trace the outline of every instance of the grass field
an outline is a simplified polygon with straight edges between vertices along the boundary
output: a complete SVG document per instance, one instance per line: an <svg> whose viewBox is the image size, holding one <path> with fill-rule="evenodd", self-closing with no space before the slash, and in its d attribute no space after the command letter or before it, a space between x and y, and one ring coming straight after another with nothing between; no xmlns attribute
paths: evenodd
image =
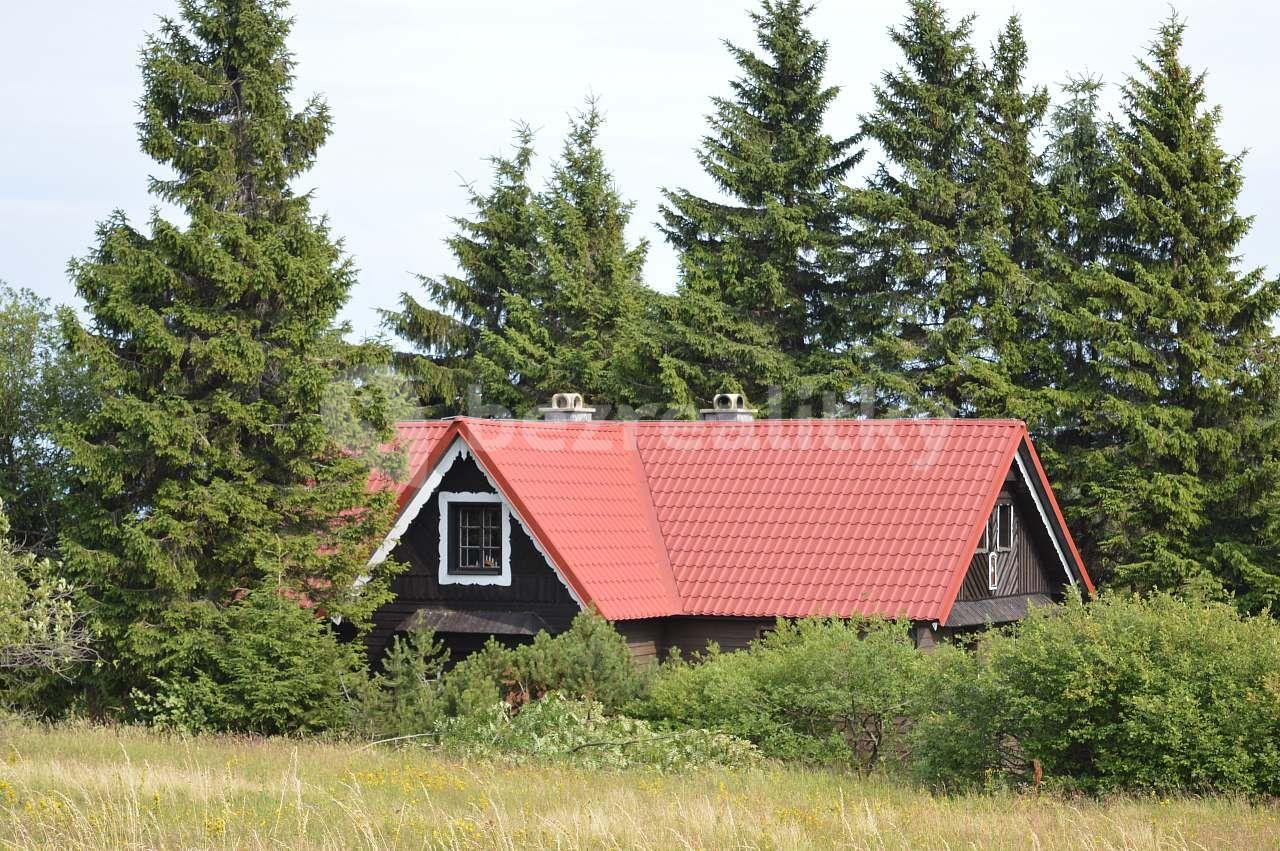
<svg viewBox="0 0 1280 851"><path fill-rule="evenodd" d="M166 737L140 730L73 726L48 728L10 723L0 726L0 842L4 847L177 848L760 848L1280 848L1280 806L1233 799L1114 799L1100 802L1012 796L933 797L880 779L781 767L735 772L702 771L671 776L650 772L592 772L557 766L520 766L451 760L419 749L394 750L283 740Z"/></svg>

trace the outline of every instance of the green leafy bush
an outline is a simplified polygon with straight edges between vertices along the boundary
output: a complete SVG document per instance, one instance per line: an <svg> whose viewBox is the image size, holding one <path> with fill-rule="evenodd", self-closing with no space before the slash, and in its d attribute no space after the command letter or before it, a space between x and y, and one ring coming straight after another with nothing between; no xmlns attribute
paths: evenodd
<svg viewBox="0 0 1280 851"><path fill-rule="evenodd" d="M73 667L92 658L91 635L83 612L76 604L76 591L61 575L61 566L51 560L20 551L9 540L10 526L4 505L0 502L0 670L62 674Z"/></svg>
<svg viewBox="0 0 1280 851"><path fill-rule="evenodd" d="M277 734L310 733L342 727L349 717L344 695L362 687L365 667L356 644L340 643L326 621L269 585L256 589L221 611L208 606L190 610L174 638L152 692L133 691L134 708L139 717L150 723L189 732L209 730Z"/></svg>
<svg viewBox="0 0 1280 851"><path fill-rule="evenodd" d="M916 765L922 778L939 785L973 785L981 775L1026 780L1038 764L1048 781L1076 785L1087 790L1222 791L1280 794L1280 624L1270 617L1242 618L1233 606L1158 595L1146 600L1113 594L1088 604L1072 601L1062 609L1038 611L1013 628L983 638L973 658L952 654L940 659L925 682L913 741Z"/></svg>
<svg viewBox="0 0 1280 851"><path fill-rule="evenodd" d="M646 721L609 713L598 701L572 699L554 692L513 712L507 703L496 703L482 711L442 722L440 743L475 756L495 756L523 761L531 759L556 759L591 768L647 766L668 770L710 765L741 767L759 762L760 754L751 743L731 735L701 730L658 730Z"/></svg>
<svg viewBox="0 0 1280 851"><path fill-rule="evenodd" d="M650 684L647 698L639 705L638 715L682 727L720 730L755 742L766 755L815 761L853 763L869 767L899 761L902 742L901 725L922 660L903 624L880 620L852 621L810 619L778 623L777 628L742 652L724 654L714 648L691 664L678 658L663 665Z"/></svg>

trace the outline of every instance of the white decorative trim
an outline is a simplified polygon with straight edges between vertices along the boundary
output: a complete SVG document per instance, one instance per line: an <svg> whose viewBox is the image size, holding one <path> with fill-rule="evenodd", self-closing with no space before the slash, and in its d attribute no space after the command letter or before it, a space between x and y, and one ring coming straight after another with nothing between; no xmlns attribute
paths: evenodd
<svg viewBox="0 0 1280 851"><path fill-rule="evenodd" d="M448 492L442 491L438 493L439 513L439 546L438 579L439 584L503 586L511 586L511 508L505 499L497 492ZM452 543L449 539L449 505L454 502L471 502L498 503L501 507L501 563L499 573L485 574L481 573L471 574L451 573L448 568L449 547Z"/></svg>
<svg viewBox="0 0 1280 851"><path fill-rule="evenodd" d="M1023 479L1026 484L1059 558L1062 567L1071 585L1077 585L1064 552L1061 547L1053 526L1038 493L1035 480L1030 476L1021 456L1021 450L1015 452L1015 460Z"/></svg>
<svg viewBox="0 0 1280 851"><path fill-rule="evenodd" d="M583 601L566 580L560 568L551 557L528 523L512 505L478 457L474 456L465 440L458 435L409 502L399 514L389 533L367 563L367 567L372 567L384 561L396 547L404 533L420 513L426 502L440 485L445 475L460 458L471 457L495 493L486 495L491 498L495 496L503 503L504 519L508 516L513 517L525 531L537 552L541 555L570 597L582 609L586 609ZM371 577L367 574L357 579L355 585L357 589L368 582Z"/></svg>
<svg viewBox="0 0 1280 851"><path fill-rule="evenodd" d="M455 439L410 501L398 515L394 524L378 548L370 558L366 566L371 567L378 565L386 559L398 544L403 535L420 512L427 499L435 492L444 476L457 460L470 454L468 445L460 437ZM367 583L371 577L366 574L356 580L357 589Z"/></svg>

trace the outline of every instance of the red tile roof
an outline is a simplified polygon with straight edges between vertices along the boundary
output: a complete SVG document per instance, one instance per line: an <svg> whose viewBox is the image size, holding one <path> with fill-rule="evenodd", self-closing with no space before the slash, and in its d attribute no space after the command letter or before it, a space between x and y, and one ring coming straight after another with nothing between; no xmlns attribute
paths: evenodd
<svg viewBox="0 0 1280 851"><path fill-rule="evenodd" d="M462 419L400 424L400 440L412 460L410 480L397 485L402 509L455 438L465 441L576 594L612 619L684 615L788 616L873 614L945 621L985 522L1019 447L1026 444L1038 475L1043 476L1022 422L970 420L760 420L752 422L541 422ZM1046 481L1051 507L1065 530ZM1068 535L1066 540L1077 565L1081 564Z"/></svg>

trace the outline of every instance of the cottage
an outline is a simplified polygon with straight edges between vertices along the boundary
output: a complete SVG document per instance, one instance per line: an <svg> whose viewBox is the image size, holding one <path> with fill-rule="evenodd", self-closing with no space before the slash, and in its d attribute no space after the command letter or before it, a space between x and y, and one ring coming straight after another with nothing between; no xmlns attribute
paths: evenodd
<svg viewBox="0 0 1280 851"><path fill-rule="evenodd" d="M593 606L625 635L637 658L701 649L712 639L725 649L742 647L781 617L878 615L911 619L918 644L929 645L946 634L1021 618L1031 605L1061 599L1070 586L1093 589L1023 423L1010 420L760 420L727 393L698 421L595 421L576 395L561 394L540 422L462 418L400 423L397 438L409 457L409 476L391 485L398 492L398 516L372 560L393 556L409 566L393 583L395 599L378 610L367 645L379 657L394 634L428 625L457 653L466 653L492 635L516 643L541 630L560 631L585 606Z"/></svg>

